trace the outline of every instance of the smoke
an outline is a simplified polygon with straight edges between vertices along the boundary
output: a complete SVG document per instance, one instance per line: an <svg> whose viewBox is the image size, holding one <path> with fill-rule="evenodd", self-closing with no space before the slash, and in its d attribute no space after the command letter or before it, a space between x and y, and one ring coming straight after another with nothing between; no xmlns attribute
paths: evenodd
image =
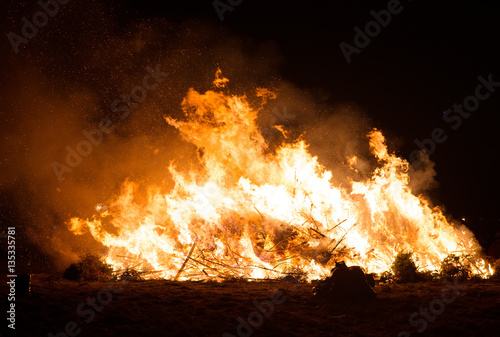
<svg viewBox="0 0 500 337"><path fill-rule="evenodd" d="M264 86L269 76L269 68L276 68L279 57L271 44L245 46L250 57L243 55L244 41L236 39L220 27L192 22L173 24L163 21L137 19L130 23L119 22L108 8L96 2L92 8L74 3L71 10L62 11L16 54L12 52L5 78L10 78L9 86L5 88L3 141L0 146L4 155L0 177L1 191L12 198L19 227L53 259L56 268L61 269L85 250L97 252L104 249L88 235L76 237L68 231L66 222L73 216L88 218L106 206L106 201L119 192L120 185L127 179L137 181L143 186L153 185L160 186L166 191L173 186L168 168L172 161L180 171L196 165L197 154L195 147L182 141L177 131L165 122L164 116L181 117L180 103L190 87L202 90L210 89L216 67L224 68L224 75L231 78L245 78L245 84L237 83L230 88L241 95L252 89L248 84ZM134 107L123 119L123 95L132 96L134 88L143 86L149 68L168 73L155 88L146 91L146 96L142 101L132 100ZM113 129L109 132L96 133L104 124ZM138 192L137 198L145 197L146 188ZM12 10L13 20L22 13ZM89 133L94 135L94 143L87 137ZM112 104L116 99L120 102L113 109ZM148 83L152 85L155 81L149 77ZM18 27L13 21L13 30Z"/></svg>
<svg viewBox="0 0 500 337"><path fill-rule="evenodd" d="M119 22L105 6L94 3L92 9L72 2L72 10L63 11L17 54L11 54L8 73L9 86L5 88L3 141L0 146L4 155L0 177L2 192L13 196L19 222L34 243L40 246L53 260L56 268L61 269L86 250L98 252L103 249L89 234L78 237L69 232L66 223L73 216L88 218L106 206L106 201L119 192L120 185L127 179L138 181L141 186L157 185L167 192L173 185L168 169L172 161L180 171L197 165L197 152L195 147L183 141L177 131L165 122L164 117L182 118L181 101L191 86L201 92L211 89L216 69L221 68L224 76L229 78L228 89L231 93L250 96L258 87L270 88L278 97L266 105L260 113L258 122L270 144L270 151L282 142L301 137L309 141L311 152L319 157L321 163L334 172L333 184L347 186L350 179L367 177L376 163L370 158L366 136L372 123L354 104L340 103L332 107L322 91L301 91L291 84L279 79L277 72L284 58L272 43L257 44L252 41L234 37L225 29L194 21L181 24L139 19L131 23ZM122 113L111 107L116 99L123 103L122 95L130 95L136 87L143 86L148 67L168 73L155 88L146 91L146 97L122 119ZM76 151L88 133L103 126L104 120L114 129L101 138L74 168L68 162L71 150ZM415 175L415 186L428 186L433 170L427 169ZM288 140L275 130L274 125L281 125L290 132ZM60 177L54 170L55 163L68 167ZM354 167L347 161L354 156L359 157ZM147 190L143 187L136 198L145 197Z"/></svg>

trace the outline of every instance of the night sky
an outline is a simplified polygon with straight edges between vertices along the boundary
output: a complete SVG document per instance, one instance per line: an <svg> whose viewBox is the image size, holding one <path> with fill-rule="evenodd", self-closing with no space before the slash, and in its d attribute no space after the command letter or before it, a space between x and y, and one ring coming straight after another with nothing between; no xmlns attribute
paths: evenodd
<svg viewBox="0 0 500 337"><path fill-rule="evenodd" d="M106 4L117 19L116 29L126 31L131 24L143 19L162 20L179 24L186 22L209 24L227 31L245 41L250 41L249 50L263 44L272 44L282 57L275 72L299 88L324 92L328 104L347 102L357 106L370 118L374 127L382 129L388 138L392 150L402 157L409 159L412 151L419 149L414 140L429 139L434 129L441 128L447 136L446 141L436 145L429 158L436 164L438 186L430 192L434 202L445 206L447 213L458 219L465 217L467 225L481 237L484 245L500 227L498 210L500 185L498 174L498 165L500 86L492 87L489 97L479 102L478 108L460 122L445 122L444 112L455 104L463 104L468 96L474 95L480 76L500 84L500 66L499 30L500 6L494 1L468 2L446 1L401 1L398 7L394 1L260 1L254 0L232 1L232 10L218 14L212 1L142 1L111 2ZM18 54L14 53L6 34L10 31L19 32L23 13L32 13L37 9L35 4L2 3L2 30L4 34L2 45L2 92L9 92L9 79L15 76L10 71L21 63L28 67L39 67L39 63L30 60L39 43L57 49L64 36L42 32ZM391 14L390 22L371 37L369 43L350 55L350 64L339 46L343 42L355 47L355 26L364 32L366 23L375 20L370 11L387 10L388 4L397 14ZM11 129L13 124L21 128L9 107L16 103L1 94L3 133ZM12 189L2 189L3 220L12 223L21 209L11 207ZM64 8L61 4L61 13L51 20L63 20ZM457 112L451 112L447 118L457 117ZM71 0L65 7L78 6ZM485 96L488 91L483 90L479 93ZM71 15L78 17L75 8ZM229 3L221 0L218 5ZM2 167L9 163L4 159Z"/></svg>

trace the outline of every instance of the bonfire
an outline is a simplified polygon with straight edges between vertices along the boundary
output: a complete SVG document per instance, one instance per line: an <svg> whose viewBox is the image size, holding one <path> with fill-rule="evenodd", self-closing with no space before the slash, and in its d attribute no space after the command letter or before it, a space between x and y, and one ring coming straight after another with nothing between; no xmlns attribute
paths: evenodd
<svg viewBox="0 0 500 337"><path fill-rule="evenodd" d="M133 197L140 185L130 180L123 182L121 193L107 203L108 207L89 219L71 218L69 228L76 236L87 233L108 249L104 260L116 270L139 269L150 277L178 280L219 280L235 278L256 279L272 279L298 275L309 280L327 277L337 261L362 266L366 273L381 273L388 270L399 252L411 251L418 262L420 270L432 272L440 269L442 261L449 255L464 256L473 274L485 277L492 274L492 270L480 253L481 248L470 230L445 216L439 207L434 207L423 196L414 194L409 185L411 166L405 159L398 157L388 149L382 131L374 129L365 137L377 166L368 178L351 179L349 186L334 186L332 179L336 173L321 165L321 160L310 153L307 142L303 138L291 139L283 127L277 127L286 141L272 149L257 125L257 115L265 110L267 101L277 96L271 90L256 88L259 105L251 104L246 96L231 95L227 89L228 80L218 70L213 90L201 93L191 88L181 104L185 115L183 119L165 118L167 124L177 129L185 141L198 147L200 168L180 172L172 162L169 169L175 185L168 193L161 193L162 186L148 186L148 199L145 203ZM344 158L355 172L358 157Z"/></svg>

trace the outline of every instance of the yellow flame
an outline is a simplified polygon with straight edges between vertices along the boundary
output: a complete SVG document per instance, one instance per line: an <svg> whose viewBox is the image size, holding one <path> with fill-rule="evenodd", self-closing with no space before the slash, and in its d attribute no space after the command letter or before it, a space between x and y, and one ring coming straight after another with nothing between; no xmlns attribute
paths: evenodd
<svg viewBox="0 0 500 337"><path fill-rule="evenodd" d="M304 272L309 279L325 277L338 259L363 266L368 272L381 272L389 269L398 251L409 250L414 252L422 270L438 270L442 259L449 254L472 254L475 274L490 275L492 270L479 254L480 247L470 231L462 226L448 221L439 208L430 206L426 200L413 194L409 187L408 162L388 152L382 132L375 129L368 135L371 150L379 164L370 179L351 182L351 187L334 186L331 181L333 173L320 164L317 157L311 155L304 140L281 145L274 153L269 153L267 144L256 124L258 112L249 105L246 97L208 91L202 94L191 88L182 103L185 120L166 118L167 123L178 129L184 139L202 150L202 171L179 172L171 165L170 171L176 186L167 194L160 194L159 189L151 188L147 203L134 200L137 185L130 181L124 182L120 195L110 202L106 210L88 220L72 218L69 223L70 230L79 235L88 232L108 249L106 261L118 269L134 266L159 271L155 276L173 279L184 264L180 279L202 279L220 277L274 278L289 272ZM271 91L259 88L257 94L264 102L276 96ZM217 69L215 88L224 87L228 81ZM357 157L348 158L349 165L355 165Z"/></svg>
<svg viewBox="0 0 500 337"><path fill-rule="evenodd" d="M216 78L213 82L214 86L218 88L222 88L226 86L227 82L230 80L224 77L221 77L222 72L219 67L216 72Z"/></svg>

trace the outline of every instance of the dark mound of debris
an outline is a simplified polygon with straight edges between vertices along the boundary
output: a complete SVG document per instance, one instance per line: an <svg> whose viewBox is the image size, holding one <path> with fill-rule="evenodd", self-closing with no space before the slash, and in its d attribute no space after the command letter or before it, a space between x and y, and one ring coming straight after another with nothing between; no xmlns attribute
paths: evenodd
<svg viewBox="0 0 500 337"><path fill-rule="evenodd" d="M347 300L355 300L355 301L372 299L376 297L376 294L372 288L375 284L373 277L364 273L360 266L353 266L349 267L342 261L336 263L336 267L332 271L331 276L326 278L325 280L321 280L317 286L313 290L313 294L318 297L324 299Z"/></svg>

